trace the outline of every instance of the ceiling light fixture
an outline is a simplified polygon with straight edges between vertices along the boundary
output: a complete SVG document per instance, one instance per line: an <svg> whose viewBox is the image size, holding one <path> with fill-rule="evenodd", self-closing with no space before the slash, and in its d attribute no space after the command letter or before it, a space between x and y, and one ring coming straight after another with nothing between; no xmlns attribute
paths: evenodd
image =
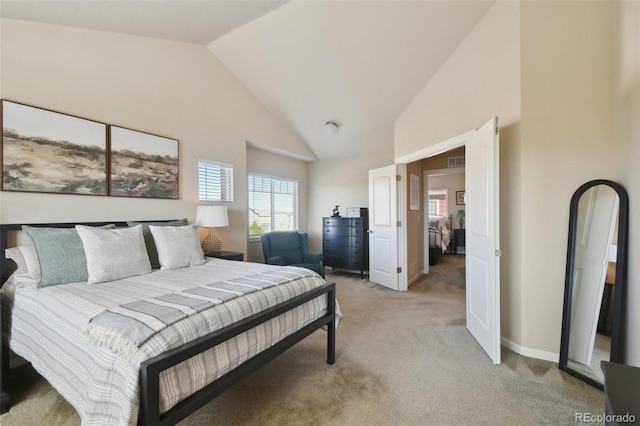
<svg viewBox="0 0 640 426"><path fill-rule="evenodd" d="M337 134L339 130L339 127L337 123L333 121L328 121L324 124L324 128L327 133L332 134Z"/></svg>

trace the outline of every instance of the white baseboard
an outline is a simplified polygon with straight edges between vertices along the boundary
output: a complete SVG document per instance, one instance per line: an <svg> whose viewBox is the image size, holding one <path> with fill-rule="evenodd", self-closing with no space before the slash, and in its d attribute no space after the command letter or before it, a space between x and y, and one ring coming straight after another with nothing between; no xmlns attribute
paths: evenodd
<svg viewBox="0 0 640 426"><path fill-rule="evenodd" d="M557 363L559 360L559 353L544 351L536 349L524 347L517 344L503 337L502 336L501 341L503 346L521 355L526 356L532 358L540 359Z"/></svg>

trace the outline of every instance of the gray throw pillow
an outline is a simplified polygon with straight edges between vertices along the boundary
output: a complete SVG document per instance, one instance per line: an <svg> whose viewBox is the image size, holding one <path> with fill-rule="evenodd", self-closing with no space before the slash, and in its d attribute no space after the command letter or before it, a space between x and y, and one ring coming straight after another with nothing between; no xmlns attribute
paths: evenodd
<svg viewBox="0 0 640 426"><path fill-rule="evenodd" d="M200 244L200 239L198 231L193 225L189 225L180 227L159 227L151 225L150 230L153 235L159 258L161 269L168 270L198 265L205 263L203 251Z"/></svg>
<svg viewBox="0 0 640 426"><path fill-rule="evenodd" d="M37 287L44 287L75 282L86 282L88 277L87 263L83 244L75 228L55 228L23 226L23 230L31 237L37 252L41 270L41 280ZM115 228L115 225L108 225L104 228Z"/></svg>
<svg viewBox="0 0 640 426"><path fill-rule="evenodd" d="M148 222L128 221L127 223L129 227L134 227L138 225L142 226L144 241L151 265L152 269L157 269L161 266L159 261L157 249L154 240L153 236L149 228L150 225L157 226L183 226L187 225L187 218L178 220L165 222Z"/></svg>

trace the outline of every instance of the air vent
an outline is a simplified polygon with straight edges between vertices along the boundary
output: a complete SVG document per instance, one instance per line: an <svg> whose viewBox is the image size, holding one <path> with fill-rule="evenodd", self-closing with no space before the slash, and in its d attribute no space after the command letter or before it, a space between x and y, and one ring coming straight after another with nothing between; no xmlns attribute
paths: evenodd
<svg viewBox="0 0 640 426"><path fill-rule="evenodd" d="M465 157L463 156L458 156L456 157L448 157L448 167L464 167L465 165Z"/></svg>

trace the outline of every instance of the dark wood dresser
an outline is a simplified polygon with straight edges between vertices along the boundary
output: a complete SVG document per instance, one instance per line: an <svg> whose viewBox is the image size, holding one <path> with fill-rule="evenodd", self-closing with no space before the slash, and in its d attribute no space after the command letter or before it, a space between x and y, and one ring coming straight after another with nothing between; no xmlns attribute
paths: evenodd
<svg viewBox="0 0 640 426"><path fill-rule="evenodd" d="M369 266L368 217L323 217L323 260L324 266L349 271L359 271L362 279Z"/></svg>

